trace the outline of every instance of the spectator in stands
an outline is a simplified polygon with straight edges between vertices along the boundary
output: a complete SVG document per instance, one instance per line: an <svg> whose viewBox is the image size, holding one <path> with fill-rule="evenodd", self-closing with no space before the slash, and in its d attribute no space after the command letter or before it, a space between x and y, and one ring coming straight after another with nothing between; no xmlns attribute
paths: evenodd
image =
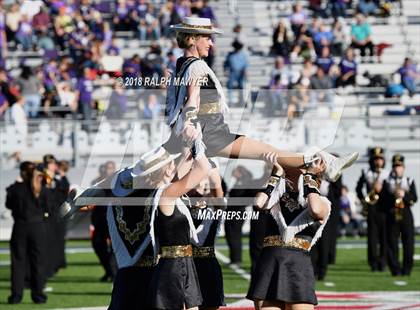
<svg viewBox="0 0 420 310"><path fill-rule="evenodd" d="M9 102L8 104L6 97L1 93L0 94L0 121L3 121L4 119L4 117L9 106Z"/></svg>
<svg viewBox="0 0 420 310"><path fill-rule="evenodd" d="M343 53L343 45L347 40L346 34L343 30L343 26L342 22L338 19L335 19L333 24L332 27L333 36L334 38L331 47L331 53L335 56L341 56Z"/></svg>
<svg viewBox="0 0 420 310"><path fill-rule="evenodd" d="M77 103L76 93L71 87L70 81L65 81L67 82L62 82L58 83L57 87L57 91L58 93L60 106L64 109L62 110L64 111L57 113L63 117L70 111L70 112L75 113L77 112L78 102Z"/></svg>
<svg viewBox="0 0 420 310"><path fill-rule="evenodd" d="M321 51L321 55L317 58L315 64L319 67L324 71L324 73L329 75L331 70L335 64L333 59L331 56L330 52L330 48L326 46L327 47L323 47Z"/></svg>
<svg viewBox="0 0 420 310"><path fill-rule="evenodd" d="M210 7L208 3L210 1L206 0L197 0L195 3L197 10L197 15L202 18L209 18L212 22L213 25L217 25L217 20L212 8Z"/></svg>
<svg viewBox="0 0 420 310"><path fill-rule="evenodd" d="M350 0L329 0L328 3L328 7L333 17L337 18L338 17L346 17L347 2L348 3L352 1Z"/></svg>
<svg viewBox="0 0 420 310"><path fill-rule="evenodd" d="M158 43L154 42L150 45L150 49L149 51L145 56L143 60L143 64L142 68L141 73L143 77L157 77L159 78L163 76L163 68L164 60L162 56L162 52L161 48ZM154 85L152 86L156 87L159 85Z"/></svg>
<svg viewBox="0 0 420 310"><path fill-rule="evenodd" d="M279 56L280 57L276 57L275 64L275 65L271 72L270 77L270 83L271 85L271 81L276 77L274 76L280 75L281 77L281 83L284 87L288 89L289 85L296 83L299 77L299 73L293 71L286 66L285 65L285 61L283 57Z"/></svg>
<svg viewBox="0 0 420 310"><path fill-rule="evenodd" d="M147 132L148 132L149 142L153 141L152 140L152 125L157 125L157 123L152 121L157 119L161 115L162 111L162 105L157 95L152 93L148 96L147 101L144 107L143 112L143 117L145 120L149 120L149 122L144 123L144 127Z"/></svg>
<svg viewBox="0 0 420 310"><path fill-rule="evenodd" d="M365 19L365 17L361 14L356 14L356 24L352 24L351 31L352 40L351 47L359 49L362 57L362 61L366 60L365 59L366 53L366 49L369 49L369 54L371 58L371 61L373 61L374 51L374 46L371 39L371 28L369 24Z"/></svg>
<svg viewBox="0 0 420 310"><path fill-rule="evenodd" d="M305 58L304 61L302 70L300 72L300 77L310 79L312 76L316 71L316 69L313 63L310 58Z"/></svg>
<svg viewBox="0 0 420 310"><path fill-rule="evenodd" d="M191 2L187 0L180 0L179 2L178 0L175 6L175 9L178 17L182 20L186 17L191 15Z"/></svg>
<svg viewBox="0 0 420 310"><path fill-rule="evenodd" d="M288 118L291 119L301 116L308 105L310 101L310 95L309 90L310 86L310 82L309 78L305 77L301 77L298 82L293 88L293 89L289 91L290 98L290 102L288 107L287 114Z"/></svg>
<svg viewBox="0 0 420 310"><path fill-rule="evenodd" d="M323 1L321 0L309 0L309 8L312 12L313 11L314 16L323 18L327 18L328 17L326 12L325 9L322 4Z"/></svg>
<svg viewBox="0 0 420 310"><path fill-rule="evenodd" d="M233 90L236 86L239 90L239 100L238 105L242 107L243 101L243 90L244 82L246 78L246 73L248 66L248 58L246 54L243 50L243 45L239 42L234 41L232 44L234 50L228 54L225 60L224 65L224 71L228 73L228 79L227 83L228 93L228 99L230 103L233 103Z"/></svg>
<svg viewBox="0 0 420 310"><path fill-rule="evenodd" d="M291 49L291 43L290 43L285 23L282 21L280 21L275 29L272 37L273 43L272 47L271 48L271 53L275 56L281 56L287 59L289 58L289 54Z"/></svg>
<svg viewBox="0 0 420 310"><path fill-rule="evenodd" d="M79 78L77 82L77 88L76 97L78 101L78 108L80 113L82 113L85 124L81 127L85 130L90 131L91 125L90 123L92 118L92 114L93 104L92 100L93 84L92 80L90 78L90 68L84 68L82 74Z"/></svg>
<svg viewBox="0 0 420 310"><path fill-rule="evenodd" d="M245 35L243 34L242 29L242 25L240 24L236 24L232 30L234 34L233 41L236 41L242 44L245 48L247 44L247 40Z"/></svg>
<svg viewBox="0 0 420 310"><path fill-rule="evenodd" d="M117 37L113 36L111 41L106 50L106 54L112 56L118 56L120 54L120 50L116 43L116 38Z"/></svg>
<svg viewBox="0 0 420 310"><path fill-rule="evenodd" d="M272 117L278 110L283 116L287 109L287 104L285 100L285 94L284 94L286 87L282 82L282 78L281 74L276 74L273 78L270 83L269 88L269 92L270 98L269 103L266 107L267 116Z"/></svg>
<svg viewBox="0 0 420 310"><path fill-rule="evenodd" d="M312 34L308 29L306 24L303 24L299 29L299 31L296 37L290 58L292 62L296 60L299 55L304 58L309 58L315 55L314 47L312 38Z"/></svg>
<svg viewBox="0 0 420 310"><path fill-rule="evenodd" d="M171 51L170 50L167 54L167 56L165 62L165 68L171 72L176 72L176 65L177 59L173 52Z"/></svg>
<svg viewBox="0 0 420 310"><path fill-rule="evenodd" d="M144 41L145 39L159 40L161 35L159 21L155 15L154 12L154 7L150 4L144 18L140 19L139 32L139 39Z"/></svg>
<svg viewBox="0 0 420 310"><path fill-rule="evenodd" d="M42 32L45 33L48 29L51 22L50 16L46 7L42 6L41 5L39 12L32 17L32 25L34 30L38 32Z"/></svg>
<svg viewBox="0 0 420 310"><path fill-rule="evenodd" d="M356 198L354 194L350 193L347 186L343 185L341 190L341 194L339 207L340 211L339 210L340 216L340 232L341 236L345 236L348 230L350 229L350 235L354 236L358 236L359 229L360 225L360 222L357 216L356 211L356 206L355 202Z"/></svg>
<svg viewBox="0 0 420 310"><path fill-rule="evenodd" d="M313 39L314 39L314 43L317 54L320 55L323 47L330 47L333 41L334 37L332 31L327 29L324 23L321 22L319 26L319 30L315 33Z"/></svg>
<svg viewBox="0 0 420 310"><path fill-rule="evenodd" d="M180 17L179 16L176 11L174 2L170 1L167 1L161 8L159 16L160 23L162 32L165 37L169 37L170 33L171 33L170 30L169 25L174 24L180 23L181 21Z"/></svg>
<svg viewBox="0 0 420 310"><path fill-rule="evenodd" d="M6 70L0 69L0 91L5 97L10 106L11 106L16 102L19 95L17 88L14 81L13 80L8 74Z"/></svg>
<svg viewBox="0 0 420 310"><path fill-rule="evenodd" d="M23 50L28 50L32 48L33 44L33 33L31 24L27 15L22 15L20 23L19 22L19 27L16 33L16 38L18 42L22 45Z"/></svg>
<svg viewBox="0 0 420 310"><path fill-rule="evenodd" d="M131 59L127 60L123 65L123 75L124 77L128 77L139 78L141 75L141 68L140 64L141 64L140 56L138 54L134 54Z"/></svg>
<svg viewBox="0 0 420 310"><path fill-rule="evenodd" d="M67 10L65 6L61 7L60 7L58 11L59 13L55 18L54 22L54 26L56 37L57 42L60 46L61 50L65 48L65 42L68 38L69 34L73 32L75 29L73 22L72 16L67 13Z"/></svg>
<svg viewBox="0 0 420 310"><path fill-rule="evenodd" d="M378 10L378 7L374 0L359 0L359 2L357 6L357 11L362 14L366 16L370 15L374 15Z"/></svg>
<svg viewBox="0 0 420 310"><path fill-rule="evenodd" d="M289 18L290 20L291 28L295 36L296 38L300 32L301 27L307 22L307 14L304 9L301 3L300 2L296 2L293 7L293 11Z"/></svg>
<svg viewBox="0 0 420 310"><path fill-rule="evenodd" d="M311 104L315 109L319 104L323 105L327 105L330 110L334 109L333 108L333 94L331 89L333 88L333 83L331 77L325 73L322 67L318 66L317 69L316 74L310 78L310 85L313 90L311 93Z"/></svg>
<svg viewBox="0 0 420 310"><path fill-rule="evenodd" d="M127 98L125 94L124 95L124 90L121 84L119 83L115 83L113 87L113 90L110 97L109 104L108 108L106 112L106 115L108 119L123 119L125 113L127 109Z"/></svg>
<svg viewBox="0 0 420 310"><path fill-rule="evenodd" d="M17 44L16 36L17 30L18 32L20 21L21 23L22 16L19 9L19 5L17 4L13 4L10 8L6 15L6 26L7 40L10 41L15 41Z"/></svg>
<svg viewBox="0 0 420 310"><path fill-rule="evenodd" d="M130 23L131 23L129 14L130 12L125 0L118 0L116 9L116 13L114 17L113 18L113 25L115 30L118 31L126 31L130 29Z"/></svg>
<svg viewBox="0 0 420 310"><path fill-rule="evenodd" d="M345 55L340 62L339 67L340 71L340 75L338 79L337 80L337 87L344 87L349 85L356 86L357 64L354 58L354 53L353 49L349 48L345 51Z"/></svg>
<svg viewBox="0 0 420 310"><path fill-rule="evenodd" d="M412 59L408 57L404 59L403 67L399 68L398 73L400 74L401 78L401 84L409 91L409 95L412 96L416 93L416 81L420 78L420 74L418 73L417 66L415 63L413 63Z"/></svg>
<svg viewBox="0 0 420 310"><path fill-rule="evenodd" d="M24 96L26 113L28 117L33 118L37 117L41 103L41 98L42 84L39 78L40 76L32 71L31 67L24 65L21 73L19 83L20 81L20 87L22 96Z"/></svg>
<svg viewBox="0 0 420 310"><path fill-rule="evenodd" d="M6 56L7 58L7 47L8 49L7 42L6 28L5 21L4 12L1 2L0 4L0 68L4 68L6 66L5 61Z"/></svg>
<svg viewBox="0 0 420 310"><path fill-rule="evenodd" d="M24 107L25 103L25 101L23 97L19 97L16 102L8 111L9 113L9 119L13 124L17 132L24 137L24 140L26 138L28 126L27 125L27 119Z"/></svg>

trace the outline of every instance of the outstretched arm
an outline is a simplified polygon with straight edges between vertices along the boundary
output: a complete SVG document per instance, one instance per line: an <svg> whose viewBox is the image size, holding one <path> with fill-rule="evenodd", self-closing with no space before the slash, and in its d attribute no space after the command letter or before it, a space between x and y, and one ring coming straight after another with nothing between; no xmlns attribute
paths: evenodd
<svg viewBox="0 0 420 310"><path fill-rule="evenodd" d="M210 165L206 156L204 152L204 145L200 140L196 140L195 144L192 150L194 161L192 169L183 177L177 181L169 185L163 192L159 201L159 207L162 213L168 216L172 215L174 208L174 203L176 199L187 193L191 189L196 187L199 183L208 173L210 169Z"/></svg>
<svg viewBox="0 0 420 310"><path fill-rule="evenodd" d="M304 196L307 198L308 208L310 215L313 219L321 221L325 220L328 216L329 212L329 205L322 199L320 194L319 189L321 182L320 176L326 168L326 166L323 160L318 160L309 168L307 170L303 175L304 192Z"/></svg>

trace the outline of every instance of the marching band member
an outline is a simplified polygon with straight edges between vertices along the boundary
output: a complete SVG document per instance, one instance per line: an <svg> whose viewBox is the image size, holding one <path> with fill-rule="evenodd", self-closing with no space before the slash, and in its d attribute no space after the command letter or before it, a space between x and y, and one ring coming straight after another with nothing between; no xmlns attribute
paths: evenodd
<svg viewBox="0 0 420 310"><path fill-rule="evenodd" d="M325 165L321 160L305 171L302 175L296 174L283 176L283 169L276 163L275 172L271 177L265 192L270 196L265 212L260 212L260 216L267 217L266 237L264 239L264 247L257 263L256 269L253 275L247 297L255 302L255 309L295 309L313 309L313 305L317 305L317 299L315 293L315 279L309 251L320 237L330 214L330 202L324 197L320 196L319 188L322 175L325 169ZM261 206L256 199L257 206Z"/></svg>
<svg viewBox="0 0 420 310"><path fill-rule="evenodd" d="M385 164L384 151L381 147L375 147L369 150L369 170L363 170L356 187L356 192L359 199L363 206L365 215L367 212L368 234L368 262L372 271L383 271L386 266L386 243L385 220L385 214L383 206L379 201L379 195L382 190L382 186L383 182L389 173L384 168Z"/></svg>
<svg viewBox="0 0 420 310"><path fill-rule="evenodd" d="M404 158L401 154L395 154L392 159L392 170L388 178L384 181L383 190L381 194L381 200L385 206L386 214L387 237L388 245L388 262L392 275L410 275L413 266L414 244L414 223L411 208L417 200L416 186L412 178L404 176L405 169ZM402 268L399 262L399 246L398 246L400 234L403 248L403 259Z"/></svg>

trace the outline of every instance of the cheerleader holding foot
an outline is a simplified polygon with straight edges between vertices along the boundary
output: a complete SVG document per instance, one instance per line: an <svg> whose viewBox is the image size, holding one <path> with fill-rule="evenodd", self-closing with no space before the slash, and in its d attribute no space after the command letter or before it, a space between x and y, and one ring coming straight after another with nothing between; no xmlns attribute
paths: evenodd
<svg viewBox="0 0 420 310"><path fill-rule="evenodd" d="M317 302L315 291L315 280L309 251L319 238L328 219L330 211L330 202L324 197L320 197L319 188L322 175L325 169L325 163L320 160L306 170L302 171L302 175L298 173L283 176L283 171L279 164L275 166L274 172L264 192L270 197L266 205L256 205L265 209L259 214L266 217L267 223L263 249L253 274L247 298L253 300L256 309L288 309L299 310L313 309Z"/></svg>
<svg viewBox="0 0 420 310"><path fill-rule="evenodd" d="M150 301L153 308L158 309L196 309L203 303L197 274L193 259L193 244L199 243L197 234L189 210L180 197L199 184L202 179L207 176L210 170L210 164L204 153L204 145L198 138L191 149L191 153L194 160L192 168L187 174L178 180L158 190L153 201L154 210L152 214L151 225L151 235L155 256L159 255L159 261L153 274L149 292Z"/></svg>
<svg viewBox="0 0 420 310"><path fill-rule="evenodd" d="M166 107L167 123L172 129L170 139L162 146L171 153L179 153L183 145L195 139L195 126L197 122L201 125L203 141L207 147L206 154L209 157L217 156L229 158L238 158L262 160L265 153L275 153L277 163L283 166L286 170L290 168L301 168L311 164L316 158L322 158L327 166L323 173L328 180L335 181L340 175L342 170L350 166L358 158L358 152L338 158L324 151L317 149L308 150L305 154L301 154L280 150L272 146L245 136L232 133L224 118L228 110L224 93L220 82L213 71L202 58L207 57L209 50L213 45L211 35L222 33L219 29L212 27L210 19L202 18L188 17L180 24L170 26L177 32L177 39L179 47L184 49L184 56L177 59L176 70L172 73L171 82L168 86Z"/></svg>

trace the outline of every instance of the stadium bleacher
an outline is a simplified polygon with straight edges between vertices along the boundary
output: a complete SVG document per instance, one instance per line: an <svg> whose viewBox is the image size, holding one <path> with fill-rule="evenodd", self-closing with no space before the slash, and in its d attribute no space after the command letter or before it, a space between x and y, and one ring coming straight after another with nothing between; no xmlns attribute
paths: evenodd
<svg viewBox="0 0 420 310"><path fill-rule="evenodd" d="M397 151L406 153L414 159L420 155L420 121L415 109L420 103L420 87L412 98L406 92L399 98L385 98L385 87L369 87L369 80L363 75L367 71L372 75L379 75L391 81L392 74L400 68L405 57L410 57L416 62L420 62L420 2L416 0L403 0L399 2L391 2L391 17L367 17L372 29L372 36L374 44L385 43L392 45L384 49L381 63L361 62L360 56L356 58L359 64L356 86L335 90L336 95L346 102L344 111L340 116L340 129L334 133L332 148L339 151L355 150L365 153L367 146L382 144L390 154ZM112 156L122 152L138 154L163 141L167 133L158 120L151 121L142 119L142 110L146 102L140 90L126 89L124 93L127 99L127 110L122 121L110 121L100 115L106 110L112 91L113 78L105 75L95 80L93 96L101 108L94 112L97 116L90 132L83 131L82 120L74 120L70 114L64 119L56 116L29 120L27 137L17 134L12 123L0 121L1 151L0 161L4 169L14 168L15 162L9 158L20 151L20 158L38 160L46 151L53 150L57 157L72 160L79 165L85 165L88 157L99 157L98 162L105 156ZM274 26L282 19L288 22L294 1L257 1L245 0L237 1L236 18L231 15L229 0L209 1L217 18L218 25L225 33L215 39L216 51L213 67L222 84L226 85L227 78L223 71L223 62L231 50L234 34L231 30L236 24L241 23L249 59L246 92L258 92L267 87L275 60L270 54ZM296 126L283 137L271 137L279 130L286 133L285 118L280 118L267 122L264 118L264 103L256 101L253 105L252 121L261 120L261 125L246 129L250 135L289 149L299 150L306 145L312 145L331 138L329 126L305 135L310 123L295 121ZM135 31L115 31L115 42L120 51L120 56L125 60L137 54L143 59L147 54L153 41L139 39ZM9 42L9 49L6 59L6 68L13 77L18 78L22 61L28 66L35 67L43 64L44 58L42 51L22 51L13 42ZM252 110L250 104L247 109L232 107L229 117L232 128L246 127L250 119L247 113ZM95 1L104 20L111 21L116 1ZM355 11L354 6L348 9L348 17L343 18L346 33L348 38ZM163 36L158 42L164 53L172 48L172 42ZM303 60L299 57L289 65L290 70L300 72ZM406 107L409 115L401 116L384 116L386 110L405 111ZM330 121L331 115L319 111L315 114L318 120ZM151 1L159 8L167 1ZM51 111L63 109L69 113L69 108L52 107ZM310 1L300 1L307 10ZM332 18L327 18L324 23L331 26ZM3 191L0 196L0 205L4 195ZM335 57L336 64L341 57ZM145 129L152 127L151 133ZM2 181L1 188L5 186Z"/></svg>

